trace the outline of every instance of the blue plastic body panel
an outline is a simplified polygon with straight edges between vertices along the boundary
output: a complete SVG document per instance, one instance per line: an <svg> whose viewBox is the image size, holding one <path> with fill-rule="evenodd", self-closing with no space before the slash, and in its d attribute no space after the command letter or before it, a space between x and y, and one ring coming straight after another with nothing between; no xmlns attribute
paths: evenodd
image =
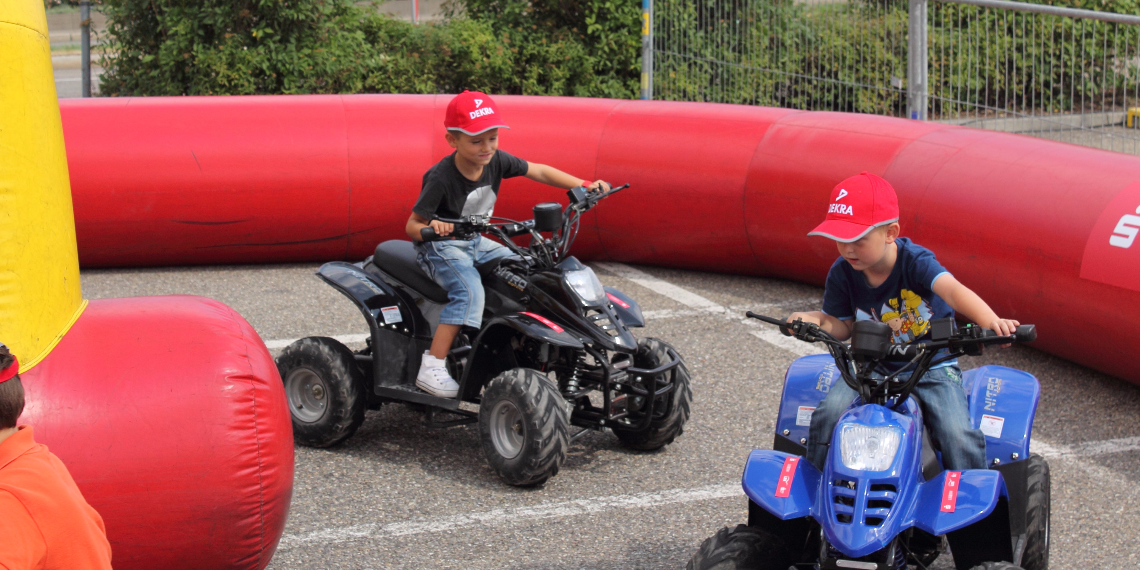
<svg viewBox="0 0 1140 570"><path fill-rule="evenodd" d="M853 557L866 556L889 545L895 536L911 524L910 514L920 481L921 438L922 418L918 407L909 400L902 413L877 405L866 405L853 408L843 414L836 426L820 492L817 497L816 515L829 542L846 555ZM842 462L839 432L846 422L876 427L894 427L902 433L899 446L893 462L885 471L871 472L848 468ZM856 484L855 490L841 485L836 481L850 481Z"/></svg>
<svg viewBox="0 0 1140 570"><path fill-rule="evenodd" d="M798 456L771 450L754 450L750 453L742 478L742 486L749 498L769 512L783 520L810 516L820 480L820 473L805 458L799 457L788 498L776 496L776 490L782 476L782 469L787 458Z"/></svg>
<svg viewBox="0 0 1140 570"><path fill-rule="evenodd" d="M838 433L844 423L897 427L903 435L893 465L881 472L857 471L842 465L840 445L832 445L825 470L821 474L805 460L799 462L788 498L774 496L787 453L756 450L750 454L742 482L746 494L763 509L784 520L810 515L819 522L829 542L848 557L864 557L890 544L894 537L913 525L939 536L986 518L993 511L1000 497L1008 495L1002 476L998 471L982 470L963 471L954 513L940 510L945 474L923 483L921 472L922 411L912 398L896 410L876 405L863 405L849 409L838 421L832 442L839 442ZM1002 438L987 438L987 443L998 442L993 453L1002 454L1006 463L1015 447L1024 459L1039 391L1036 379L1026 373L1002 367L986 366L967 374L972 416L976 427L985 414L1004 418ZM776 431L796 441L807 437L810 413L826 395L835 381L842 381L829 354L799 358L788 368ZM840 481L854 482L854 489Z"/></svg>
<svg viewBox="0 0 1140 570"><path fill-rule="evenodd" d="M962 471L958 489L958 497L954 512L941 512L941 500L947 472L943 472L933 479L920 485L917 499L913 504L913 511L910 517L914 526L935 535L940 535L957 530L982 519L992 512L1000 497L1008 495L1001 472L981 469Z"/></svg>
<svg viewBox="0 0 1140 570"><path fill-rule="evenodd" d="M776 425L776 433L783 434L786 429L789 434L784 436L796 442L807 439L810 415L827 394L834 382L842 380L831 355L812 355L796 359L789 367L786 373L783 393Z"/></svg>
<svg viewBox="0 0 1140 570"><path fill-rule="evenodd" d="M992 464L995 458L1004 464L1015 460L1013 454L1017 454L1017 461L1028 458L1032 426L1039 400L1040 387L1037 379L1031 374L1007 367L990 365L964 372L963 386L967 394L973 426L987 432L986 441L988 463Z"/></svg>

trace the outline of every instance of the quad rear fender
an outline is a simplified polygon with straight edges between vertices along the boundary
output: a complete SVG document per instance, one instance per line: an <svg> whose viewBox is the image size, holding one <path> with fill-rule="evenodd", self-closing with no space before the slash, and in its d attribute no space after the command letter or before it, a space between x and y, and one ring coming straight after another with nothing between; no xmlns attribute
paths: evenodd
<svg viewBox="0 0 1140 570"><path fill-rule="evenodd" d="M378 329L393 330L407 334L422 332L416 330L416 319L410 306L399 295L395 288L381 281L373 279L357 266L343 262L330 262L321 266L317 272L317 276L353 301L365 317L374 335Z"/></svg>
<svg viewBox="0 0 1140 570"><path fill-rule="evenodd" d="M1040 389L1038 380L1031 374L1004 366L987 365L963 373L963 386L968 397L971 420L974 427L982 430L986 437L987 463L1002 465L1028 458L1033 422L1039 399Z"/></svg>
<svg viewBox="0 0 1140 570"><path fill-rule="evenodd" d="M787 370L776 426L774 449L798 455L804 455L806 451L806 444L811 416L819 404L823 400L834 383L843 381L831 356L826 354L802 357L795 360Z"/></svg>
<svg viewBox="0 0 1140 570"><path fill-rule="evenodd" d="M371 276L355 265L343 262L332 262L322 265L317 272L318 276L354 302L364 316L370 328L374 356L371 371L375 386L387 386L406 383L413 380L420 364L419 355L431 334L430 326L405 292Z"/></svg>
<svg viewBox="0 0 1140 570"><path fill-rule="evenodd" d="M514 348L510 346L511 339L520 336L528 338L553 348L584 349L583 341L568 330L554 323L560 330L553 328L533 317L520 313L497 317L488 322L472 344L472 353L460 379L459 399L468 400L476 397L484 384L500 372L518 366L514 354Z"/></svg>

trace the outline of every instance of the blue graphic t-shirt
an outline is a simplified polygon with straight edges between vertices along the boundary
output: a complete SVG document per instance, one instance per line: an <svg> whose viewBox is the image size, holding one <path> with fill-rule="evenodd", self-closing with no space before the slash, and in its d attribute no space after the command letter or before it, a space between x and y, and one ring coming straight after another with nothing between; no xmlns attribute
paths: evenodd
<svg viewBox="0 0 1140 570"><path fill-rule="evenodd" d="M932 319L953 317L954 313L947 303L932 291L936 280L949 273L937 260L931 251L912 242L907 238L898 238L895 243L898 249L896 261L889 277L879 287L871 287L862 272L854 269L842 256L832 265L827 278L822 312L842 320L862 320L873 319L890 325L892 332L892 343L903 344L930 339L930 323ZM951 360L935 367L954 364ZM888 367L896 369L901 365Z"/></svg>

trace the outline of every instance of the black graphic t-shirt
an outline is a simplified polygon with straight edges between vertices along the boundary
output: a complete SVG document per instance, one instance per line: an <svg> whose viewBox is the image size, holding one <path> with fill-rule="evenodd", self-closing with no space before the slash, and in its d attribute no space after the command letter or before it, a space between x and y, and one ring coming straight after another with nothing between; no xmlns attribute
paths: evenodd
<svg viewBox="0 0 1140 570"><path fill-rule="evenodd" d="M526 175L529 167L528 163L502 150L497 150L477 181L470 181L460 173L455 164L455 152L444 158L425 173L421 193L412 211L428 220L435 218L456 218L473 215L492 215L502 179Z"/></svg>
<svg viewBox="0 0 1140 570"><path fill-rule="evenodd" d="M946 302L934 293L933 286L937 279L949 273L937 260L931 251L912 242L907 238L898 238L896 242L898 249L896 262L889 277L879 287L871 287L862 272L854 269L842 256L832 265L827 278L822 312L842 320L865 320L872 319L888 324L892 331L892 342L902 344L930 339L930 323L932 319L954 317L954 312Z"/></svg>

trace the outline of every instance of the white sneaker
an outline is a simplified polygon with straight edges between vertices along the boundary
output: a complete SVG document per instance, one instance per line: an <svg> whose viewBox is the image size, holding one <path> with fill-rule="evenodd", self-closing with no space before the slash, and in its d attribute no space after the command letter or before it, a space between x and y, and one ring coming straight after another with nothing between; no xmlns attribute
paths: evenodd
<svg viewBox="0 0 1140 570"><path fill-rule="evenodd" d="M437 397L453 398L457 395L459 386L447 371L444 360L433 357L426 350L422 358L421 367L417 375L416 386L422 390Z"/></svg>

